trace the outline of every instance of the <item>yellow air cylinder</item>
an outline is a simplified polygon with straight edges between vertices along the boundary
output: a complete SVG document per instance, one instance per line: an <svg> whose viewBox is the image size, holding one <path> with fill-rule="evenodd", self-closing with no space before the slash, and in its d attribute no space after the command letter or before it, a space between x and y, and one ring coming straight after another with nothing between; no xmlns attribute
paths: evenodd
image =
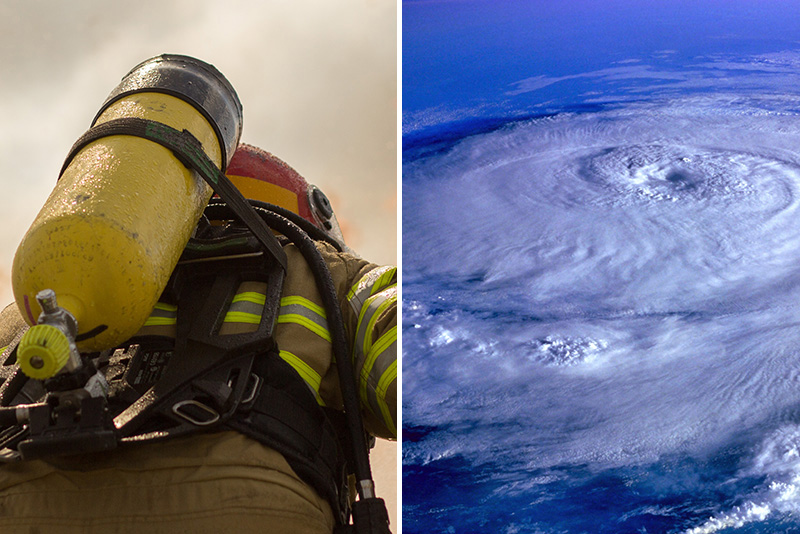
<svg viewBox="0 0 800 534"><path fill-rule="evenodd" d="M23 239L13 260L12 281L16 303L28 324L35 324L41 310L35 296L43 289L53 289L60 305L74 316L78 325L77 346L82 352L109 349L129 339L144 324L164 288L213 191L195 172L186 168L169 149L147 139L129 135L113 135L90 142L74 155L47 201ZM233 88L213 66L185 56L164 55L145 61L128 74L106 102L92 125L129 117L152 120L195 135L210 159L224 170L237 145L241 129L241 106Z"/></svg>

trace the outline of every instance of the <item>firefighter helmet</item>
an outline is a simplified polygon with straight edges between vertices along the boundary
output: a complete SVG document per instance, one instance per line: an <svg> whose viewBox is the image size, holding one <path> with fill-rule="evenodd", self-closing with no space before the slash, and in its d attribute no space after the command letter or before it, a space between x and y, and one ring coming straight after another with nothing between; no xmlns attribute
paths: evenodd
<svg viewBox="0 0 800 534"><path fill-rule="evenodd" d="M271 153L248 144L239 144L226 170L227 176L246 198L275 205L298 215L308 221L342 246L345 246L343 236L329 200L319 188L309 183L294 169Z"/></svg>

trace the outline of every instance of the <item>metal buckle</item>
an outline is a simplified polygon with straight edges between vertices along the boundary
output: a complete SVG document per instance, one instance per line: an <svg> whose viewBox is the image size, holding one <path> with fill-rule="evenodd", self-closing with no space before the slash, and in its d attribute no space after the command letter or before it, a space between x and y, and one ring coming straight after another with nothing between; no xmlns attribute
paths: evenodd
<svg viewBox="0 0 800 534"><path fill-rule="evenodd" d="M22 455L17 451L16 451L6 447L0 450L0 463L13 463L22 460Z"/></svg>
<svg viewBox="0 0 800 534"><path fill-rule="evenodd" d="M206 426L211 425L219 421L220 417L218 412L204 404L194 399L189 399L175 403L172 408L174 414L181 417L190 423L199 426ZM201 420L196 418L188 412L180 410L185 406L193 406L207 413L210 417L206 420Z"/></svg>
<svg viewBox="0 0 800 534"><path fill-rule="evenodd" d="M244 395L239 405L244 405L248 404L254 400L258 393L260 389L263 379L259 376L252 372L248 380L248 386L252 381L253 385L248 391L246 395Z"/></svg>

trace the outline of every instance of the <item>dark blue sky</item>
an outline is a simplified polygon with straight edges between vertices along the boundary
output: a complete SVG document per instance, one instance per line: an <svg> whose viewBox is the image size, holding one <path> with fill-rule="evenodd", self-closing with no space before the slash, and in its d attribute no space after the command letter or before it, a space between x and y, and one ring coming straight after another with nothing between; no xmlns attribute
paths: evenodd
<svg viewBox="0 0 800 534"><path fill-rule="evenodd" d="M518 81L537 76L562 77L630 64L635 60L658 69L681 68L717 54L750 55L800 49L800 2L784 1L595 0L559 1L554 0L504 1L482 0L405 0L403 4L403 117L431 108L476 108L488 104L509 109L520 109L546 100L555 95L541 91L513 95ZM578 94L592 88L579 78L563 81L557 91L557 95Z"/></svg>

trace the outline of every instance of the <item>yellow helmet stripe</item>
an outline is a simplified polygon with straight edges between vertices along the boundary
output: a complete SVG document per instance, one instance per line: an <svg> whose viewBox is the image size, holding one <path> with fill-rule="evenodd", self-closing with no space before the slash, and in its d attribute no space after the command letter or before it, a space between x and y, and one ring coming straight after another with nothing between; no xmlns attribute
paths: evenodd
<svg viewBox="0 0 800 534"><path fill-rule="evenodd" d="M232 175L228 175L228 177L242 194L246 198L265 202L277 205L287 209L295 213L299 213L299 202L296 194L289 190L269 182L250 177Z"/></svg>

